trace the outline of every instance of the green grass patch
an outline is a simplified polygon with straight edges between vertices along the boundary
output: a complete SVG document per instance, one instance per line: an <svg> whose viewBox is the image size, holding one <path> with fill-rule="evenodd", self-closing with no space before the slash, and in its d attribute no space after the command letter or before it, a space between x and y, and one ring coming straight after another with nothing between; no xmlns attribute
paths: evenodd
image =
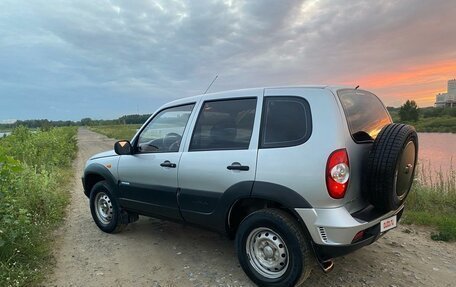
<svg viewBox="0 0 456 287"><path fill-rule="evenodd" d="M431 226L437 228L437 233L432 235L433 240L456 241L456 171L451 166L447 173L438 172L436 176L431 176L431 171L430 167L420 166L419 170L416 177L416 181L407 199L405 213L403 219L404 223L411 223L421 225Z"/></svg>
<svg viewBox="0 0 456 287"><path fill-rule="evenodd" d="M126 125L106 125L94 126L90 126L89 129L93 131L107 136L108 137L120 140L126 139L127 140L131 140L134 135L136 132L141 126L142 125L134 124L128 124Z"/></svg>
<svg viewBox="0 0 456 287"><path fill-rule="evenodd" d="M443 132L456 133L456 117L444 116L442 117L435 117L421 118L416 122L406 122L406 123L414 126L418 132Z"/></svg>
<svg viewBox="0 0 456 287"><path fill-rule="evenodd" d="M37 131L32 133L28 128L18 127L11 135L0 140L0 286L25 286L36 285L42 280L45 273L49 272L52 266L51 246L52 238L52 232L63 219L64 211L69 199L68 184L73 175L72 161L77 151L76 128L72 127L50 129L46 131Z"/></svg>
<svg viewBox="0 0 456 287"><path fill-rule="evenodd" d="M456 133L456 108L439 109L433 108L427 108L421 109L422 111L418 121L414 122L405 121L401 121L399 115L399 108L387 108L394 122L408 124L414 126L418 132L441 132Z"/></svg>

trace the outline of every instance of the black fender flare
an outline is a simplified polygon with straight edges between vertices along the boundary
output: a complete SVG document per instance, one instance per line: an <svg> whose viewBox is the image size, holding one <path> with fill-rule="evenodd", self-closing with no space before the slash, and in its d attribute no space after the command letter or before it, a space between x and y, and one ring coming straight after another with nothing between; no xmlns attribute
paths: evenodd
<svg viewBox="0 0 456 287"><path fill-rule="evenodd" d="M117 181L109 170L103 165L99 163L92 163L87 166L84 171L83 182L84 192L87 197L90 197L91 187L95 184L90 182L90 178L94 175L102 177L107 183L111 189L112 193L118 198L118 186Z"/></svg>
<svg viewBox="0 0 456 287"><path fill-rule="evenodd" d="M252 191L250 197L254 198L258 198L265 199L277 202L284 206L284 207L292 209L297 208L312 208L311 204L301 195L295 191L287 187L278 184L260 181L255 181L253 185Z"/></svg>
<svg viewBox="0 0 456 287"><path fill-rule="evenodd" d="M285 186L273 183L260 181L247 181L245 182L241 182L234 185L227 189L222 196L220 202L223 207L219 207L215 215L215 218L223 219L223 225L219 220L218 226L225 226L225 232L229 234L232 232L228 223L232 209L238 201L245 199L254 199L271 201L279 204L297 216L294 210L296 208L312 208L311 204L302 196L295 191Z"/></svg>

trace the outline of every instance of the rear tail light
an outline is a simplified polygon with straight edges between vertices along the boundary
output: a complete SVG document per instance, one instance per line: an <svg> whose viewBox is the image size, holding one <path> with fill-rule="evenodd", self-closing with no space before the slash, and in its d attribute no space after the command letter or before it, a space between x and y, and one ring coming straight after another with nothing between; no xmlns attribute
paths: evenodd
<svg viewBox="0 0 456 287"><path fill-rule="evenodd" d="M344 197L348 185L350 173L348 155L346 149L340 149L335 151L329 156L326 167L326 183L328 192L331 197L335 199L340 199Z"/></svg>

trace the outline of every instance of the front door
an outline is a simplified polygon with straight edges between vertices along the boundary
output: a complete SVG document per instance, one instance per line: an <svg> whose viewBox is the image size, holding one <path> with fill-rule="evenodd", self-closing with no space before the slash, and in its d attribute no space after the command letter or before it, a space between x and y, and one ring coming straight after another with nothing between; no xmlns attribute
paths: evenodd
<svg viewBox="0 0 456 287"><path fill-rule="evenodd" d="M133 142L134 148L134 155L121 155L118 166L120 199L121 205L128 209L147 215L178 219L180 216L177 204L176 194L177 190L177 172L180 158L182 153L181 142L184 135L187 123L195 104L189 104L165 109L158 113L143 129Z"/></svg>
<svg viewBox="0 0 456 287"><path fill-rule="evenodd" d="M220 227L225 213L225 198L241 193L248 197L255 177L258 136L254 131L258 130L259 120L258 116L259 100L256 93L239 98L226 99L222 100L207 98L203 103L191 135L188 139L186 149L181 158L179 173L179 185L180 189L178 198L182 216L188 222L216 228Z"/></svg>

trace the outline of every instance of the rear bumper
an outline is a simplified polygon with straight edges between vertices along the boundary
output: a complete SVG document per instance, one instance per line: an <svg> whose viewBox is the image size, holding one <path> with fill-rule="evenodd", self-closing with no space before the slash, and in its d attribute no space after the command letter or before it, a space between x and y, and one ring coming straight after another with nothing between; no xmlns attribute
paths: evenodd
<svg viewBox="0 0 456 287"><path fill-rule="evenodd" d="M379 214L371 205L358 213L351 214L343 207L332 209L296 209L297 213L301 216L313 240L314 248L322 259L327 259L345 255L374 242L385 233L380 233L380 221L396 215L398 221L402 215L404 205L396 210L383 214ZM364 236L357 241L353 242L355 236L359 231L364 231Z"/></svg>

